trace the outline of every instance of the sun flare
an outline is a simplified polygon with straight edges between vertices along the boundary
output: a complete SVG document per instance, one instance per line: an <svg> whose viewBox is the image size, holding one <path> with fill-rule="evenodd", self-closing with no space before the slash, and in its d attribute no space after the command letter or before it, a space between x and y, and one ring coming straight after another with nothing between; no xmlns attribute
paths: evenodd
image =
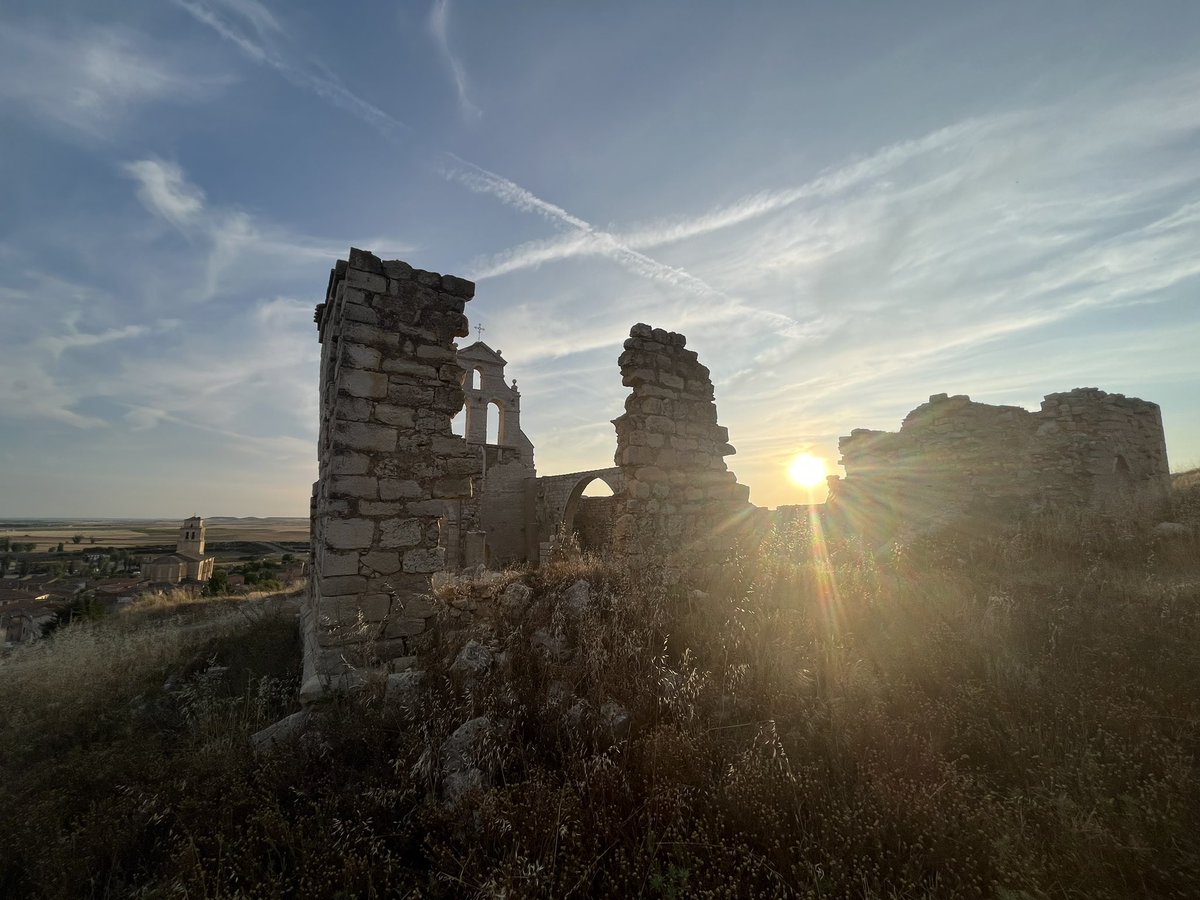
<svg viewBox="0 0 1200 900"><path fill-rule="evenodd" d="M821 484L826 479L826 466L824 460L806 453L795 456L790 463L788 469L788 475L792 482L799 486L811 489Z"/></svg>

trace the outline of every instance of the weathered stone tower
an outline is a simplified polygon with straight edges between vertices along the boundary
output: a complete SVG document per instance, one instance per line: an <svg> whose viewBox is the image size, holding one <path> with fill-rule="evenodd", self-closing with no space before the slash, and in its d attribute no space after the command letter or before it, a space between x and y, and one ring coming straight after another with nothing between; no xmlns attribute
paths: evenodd
<svg viewBox="0 0 1200 900"><path fill-rule="evenodd" d="M187 518L181 527L177 544L177 552L183 554L189 554L199 557L204 557L206 527L203 519L198 516Z"/></svg>
<svg viewBox="0 0 1200 900"><path fill-rule="evenodd" d="M420 645L432 607L428 599L431 574L442 569L446 551L441 525L449 502L469 496L479 461L463 439L451 433L451 417L463 407L462 370L457 364L454 338L468 334L464 308L475 292L471 281L415 269L400 261L383 261L364 251L351 249L348 260L338 262L331 274L325 302L318 306L315 317L322 346L320 400L319 477L312 494L312 574L303 619L305 658L302 698L311 698L344 685L353 668L384 665Z"/></svg>

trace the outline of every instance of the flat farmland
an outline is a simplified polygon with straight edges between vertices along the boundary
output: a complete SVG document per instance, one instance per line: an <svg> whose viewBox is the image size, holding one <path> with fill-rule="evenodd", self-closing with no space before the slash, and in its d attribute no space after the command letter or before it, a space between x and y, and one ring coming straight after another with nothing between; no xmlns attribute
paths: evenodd
<svg viewBox="0 0 1200 900"><path fill-rule="evenodd" d="M176 543L182 520L0 520L0 537L19 542L33 542L39 551L51 544L63 543L63 551L83 551L100 546L122 548ZM306 518L257 518L247 519L217 518L206 521L206 539L209 544L236 541L261 542L307 542L309 538L309 524ZM71 541L75 535L83 536L80 544Z"/></svg>

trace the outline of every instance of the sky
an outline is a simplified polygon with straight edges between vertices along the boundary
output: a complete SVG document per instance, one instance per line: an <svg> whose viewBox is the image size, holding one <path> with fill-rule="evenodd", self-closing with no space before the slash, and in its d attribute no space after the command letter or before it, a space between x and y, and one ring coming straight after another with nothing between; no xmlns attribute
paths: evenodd
<svg viewBox="0 0 1200 900"><path fill-rule="evenodd" d="M610 466L624 395L615 359L634 322L682 332L712 372L719 415L739 452L727 461L762 507L809 500L785 475L796 453L817 454L836 472L838 437L857 427L895 429L908 411L939 391L1036 409L1043 395L1088 385L1160 403L1173 470L1200 465L1200 42L1200 5L1193 2L609 2L317 2L266 0L8 0L0 12L0 516L305 516L316 467L318 338L311 318L332 266L352 246L478 282L468 315L520 384L523 421L542 475Z"/></svg>

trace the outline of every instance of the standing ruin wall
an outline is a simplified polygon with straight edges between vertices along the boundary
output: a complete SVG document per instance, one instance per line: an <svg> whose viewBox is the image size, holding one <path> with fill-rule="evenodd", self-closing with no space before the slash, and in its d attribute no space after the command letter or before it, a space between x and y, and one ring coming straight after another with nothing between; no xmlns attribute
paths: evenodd
<svg viewBox="0 0 1200 900"><path fill-rule="evenodd" d="M831 480L831 503L852 523L903 526L938 526L973 518L1014 521L1029 514L1055 510L1151 519L1164 513L1169 502L1169 472L1160 411L1157 404L1089 388L1048 395L1037 412L973 402L966 396L935 395L907 415L898 433L858 429L839 441L846 478Z"/></svg>
<svg viewBox="0 0 1200 900"><path fill-rule="evenodd" d="M617 436L616 462L623 475L623 488L615 502L612 542L618 556L633 567L662 568L670 579L686 575L700 580L722 561L739 529L752 510L748 487L738 483L723 459L736 451L728 442L728 431L718 424L710 371L699 363L696 352L687 350L685 336L639 323L632 328L619 360L623 384L631 388L624 414L614 420Z"/></svg>
<svg viewBox="0 0 1200 900"><path fill-rule="evenodd" d="M317 306L316 318L321 345L319 476L312 495L312 575L303 614L305 652L302 696L311 697L337 687L350 671L362 665L385 665L391 659L407 655L420 640L433 609L428 599L431 573L442 570L446 553L440 523L449 502L468 496L479 462L463 439L452 434L450 420L463 406L462 371L457 362L454 339L468 334L464 306L473 297L474 284L460 278L414 269L402 261L383 261L367 252L351 248L348 260L338 262L331 274L325 302Z"/></svg>

